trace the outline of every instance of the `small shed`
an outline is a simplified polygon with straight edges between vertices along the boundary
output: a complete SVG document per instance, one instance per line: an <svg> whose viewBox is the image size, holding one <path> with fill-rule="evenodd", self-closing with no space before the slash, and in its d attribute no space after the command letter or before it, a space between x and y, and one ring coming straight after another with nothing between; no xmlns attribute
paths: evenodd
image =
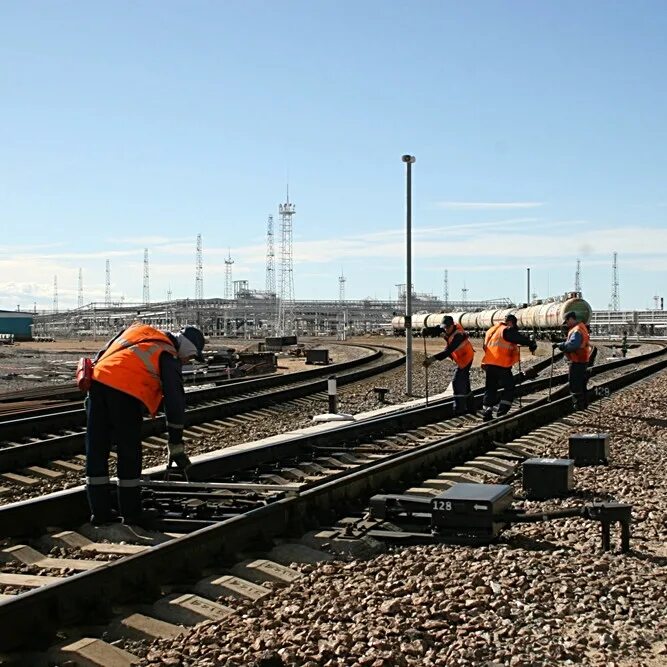
<svg viewBox="0 0 667 667"><path fill-rule="evenodd" d="M0 334L12 334L15 340L30 340L32 336L33 314L20 311L12 311L0 310Z"/></svg>

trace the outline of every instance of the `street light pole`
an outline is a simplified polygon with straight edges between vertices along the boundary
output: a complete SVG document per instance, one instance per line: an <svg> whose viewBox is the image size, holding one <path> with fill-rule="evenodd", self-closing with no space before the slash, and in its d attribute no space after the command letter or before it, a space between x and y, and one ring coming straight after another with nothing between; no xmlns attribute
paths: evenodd
<svg viewBox="0 0 667 667"><path fill-rule="evenodd" d="M406 300L405 321L406 343L406 394L412 396L412 368L413 364L412 351L412 276L411 278L412 268L411 227L412 219L412 185L411 168L416 159L413 155L403 155L402 160L406 165L406 252L407 256L406 263Z"/></svg>

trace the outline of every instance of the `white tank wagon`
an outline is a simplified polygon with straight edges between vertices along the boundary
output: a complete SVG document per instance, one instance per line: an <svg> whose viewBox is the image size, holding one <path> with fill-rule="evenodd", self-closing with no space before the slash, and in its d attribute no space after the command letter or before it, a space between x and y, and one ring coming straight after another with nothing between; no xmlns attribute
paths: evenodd
<svg viewBox="0 0 667 667"><path fill-rule="evenodd" d="M508 314L516 315L519 329L545 335L561 330L564 316L567 312L574 311L579 321L588 324L592 315L591 305L576 292L566 294L561 298L542 301L521 308L493 309L478 311L448 313L444 312L414 315L412 319L412 330L414 335L421 335L426 330L427 335L437 335L436 327L441 324L445 316L449 315L467 331L472 334L481 335L493 325L503 321ZM405 318L400 316L392 319L392 327L394 335L405 336Z"/></svg>

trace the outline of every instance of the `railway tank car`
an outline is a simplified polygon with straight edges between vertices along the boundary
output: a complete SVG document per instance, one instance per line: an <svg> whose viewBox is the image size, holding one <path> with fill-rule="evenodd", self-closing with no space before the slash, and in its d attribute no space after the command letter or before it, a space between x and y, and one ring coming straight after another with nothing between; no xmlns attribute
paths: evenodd
<svg viewBox="0 0 667 667"><path fill-rule="evenodd" d="M493 325L503 321L508 314L516 315L519 329L545 337L551 333L561 331L564 314L574 310L579 321L589 323L592 313L591 305L577 292L570 292L560 297L551 298L521 307L462 312L421 313L412 317L412 331L414 335L422 335L423 331L428 335L437 335L437 326L441 324L445 316L449 315L468 332L481 335ZM394 335L401 336L405 335L405 319L402 315L392 318L392 328Z"/></svg>

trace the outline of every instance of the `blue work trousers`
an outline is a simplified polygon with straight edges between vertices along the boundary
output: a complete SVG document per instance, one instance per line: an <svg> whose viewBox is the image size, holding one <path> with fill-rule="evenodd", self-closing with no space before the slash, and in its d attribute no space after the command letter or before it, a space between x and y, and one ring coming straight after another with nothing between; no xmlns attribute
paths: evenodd
<svg viewBox="0 0 667 667"><path fill-rule="evenodd" d="M470 369L472 364L472 360L469 364L464 367L457 367L452 378L452 384L455 397L455 406L457 414L466 414L473 406L469 405L471 388L470 379Z"/></svg>
<svg viewBox="0 0 667 667"><path fill-rule="evenodd" d="M515 393L515 383L511 367L507 368L493 365L487 365L485 369L486 380L485 387L485 392L483 400L483 405L485 409L490 410L498 403L498 390L501 386L503 390L503 395L498 412L499 415L506 414L509 410L512 404Z"/></svg>
<svg viewBox="0 0 667 667"><path fill-rule="evenodd" d="M139 517L141 510L141 496L140 477L142 465L141 430L143 415L143 404L136 398L128 394L94 381L90 389L86 403L87 419L86 446L86 486L91 512L99 522L112 517L112 502L109 483L109 457L112 444L116 446L117 455L118 499L119 513L126 519Z"/></svg>

